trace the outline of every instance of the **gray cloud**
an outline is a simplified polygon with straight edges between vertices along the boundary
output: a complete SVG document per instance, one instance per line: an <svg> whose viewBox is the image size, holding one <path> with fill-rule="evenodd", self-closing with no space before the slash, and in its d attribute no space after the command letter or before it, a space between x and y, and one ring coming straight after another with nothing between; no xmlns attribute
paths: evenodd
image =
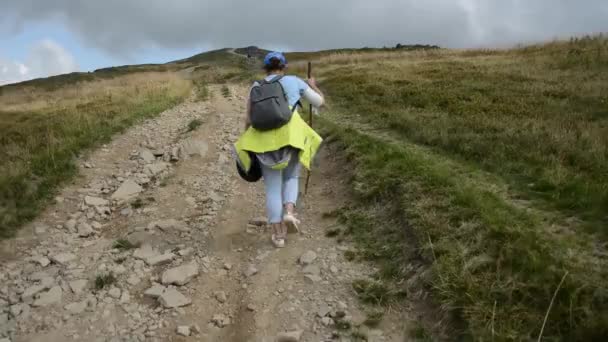
<svg viewBox="0 0 608 342"><path fill-rule="evenodd" d="M337 1L317 0L300 1L202 0L114 0L92 1L52 0L3 0L0 20L15 29L25 28L29 22L43 19L54 18L76 33L86 45L100 48L114 55L124 57L146 47L187 48L195 46L232 47L250 45L281 47L294 50L393 45L397 43L427 43L451 47L503 46L517 43L565 37L572 35L608 31L608 5L606 0L348 0Z"/></svg>

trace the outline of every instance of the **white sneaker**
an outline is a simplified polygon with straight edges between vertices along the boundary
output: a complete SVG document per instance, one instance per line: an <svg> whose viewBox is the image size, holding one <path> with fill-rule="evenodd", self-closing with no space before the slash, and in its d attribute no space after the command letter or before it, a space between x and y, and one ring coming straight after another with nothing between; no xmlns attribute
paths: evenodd
<svg viewBox="0 0 608 342"><path fill-rule="evenodd" d="M281 238L277 238L275 234L272 234L271 239L271 240L273 244L276 248L284 248L285 246L285 239Z"/></svg>
<svg viewBox="0 0 608 342"><path fill-rule="evenodd" d="M288 229L288 233L300 233L300 230L298 226L300 222L293 214L289 213L288 213L284 215L283 220L285 224L286 224Z"/></svg>

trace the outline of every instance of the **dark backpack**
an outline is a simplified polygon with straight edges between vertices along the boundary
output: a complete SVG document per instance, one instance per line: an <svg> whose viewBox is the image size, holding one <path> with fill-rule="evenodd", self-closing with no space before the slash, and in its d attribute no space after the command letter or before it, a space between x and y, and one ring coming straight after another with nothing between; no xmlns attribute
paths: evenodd
<svg viewBox="0 0 608 342"><path fill-rule="evenodd" d="M297 103L291 110L283 87L280 81L284 76L278 76L269 81L265 80L258 81L253 87L250 94L251 107L250 118L252 127L258 130L265 131L280 128L289 122L297 106Z"/></svg>

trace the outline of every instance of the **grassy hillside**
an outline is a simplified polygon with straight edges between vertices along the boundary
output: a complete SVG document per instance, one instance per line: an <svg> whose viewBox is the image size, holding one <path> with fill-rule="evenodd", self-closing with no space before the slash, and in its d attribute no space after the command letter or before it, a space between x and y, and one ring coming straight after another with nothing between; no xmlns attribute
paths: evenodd
<svg viewBox="0 0 608 342"><path fill-rule="evenodd" d="M356 292L374 291L373 297L387 303L424 285L444 312L449 313L458 339L488 340L562 340L579 341L606 340L608 329L608 39L598 36L508 50L445 50L432 47L406 47L402 49L337 50L288 54L292 71L304 76L306 60L313 60L315 73L329 98L322 128L347 160L344 168L352 188L353 202L336 214L345 229L329 233L355 241L360 248L354 257L375 262L380 266L376 285L356 284ZM225 48L164 65L132 66L103 69L91 74L71 74L0 89L0 157L5 162L0 167L0 235L7 236L23 222L33 217L57 185L74 173L73 156L141 118L152 115L176 103L190 91L190 84L164 73L140 74L147 70L190 70L189 76L199 88L199 98L207 97L206 84L248 81L259 77L259 65Z"/></svg>
<svg viewBox="0 0 608 342"><path fill-rule="evenodd" d="M182 80L170 73L138 73L122 76L116 75L110 79L87 81L77 78L77 82L69 83L69 76L33 81L18 85L0 88L0 161L0 237L9 237L25 222L33 218L52 195L57 186L72 176L75 171L74 158L85 149L109 140L111 136L143 118L152 116L178 103L190 93L191 82Z"/></svg>
<svg viewBox="0 0 608 342"><path fill-rule="evenodd" d="M378 278L390 284L401 284L415 275L404 266L413 258L422 258L431 268L431 277L421 277L445 310L456 314L467 327L461 332L478 340L537 340L549 311L542 335L548 340L597 340L608 336L608 106L608 40L601 36L510 50L350 53L325 56L317 60L316 71L331 99L326 125L352 162L352 185L357 201L339 215L349 228L343 234L361 242L360 257L375 260L383 266ZM406 246L413 237L418 248L413 255Z"/></svg>

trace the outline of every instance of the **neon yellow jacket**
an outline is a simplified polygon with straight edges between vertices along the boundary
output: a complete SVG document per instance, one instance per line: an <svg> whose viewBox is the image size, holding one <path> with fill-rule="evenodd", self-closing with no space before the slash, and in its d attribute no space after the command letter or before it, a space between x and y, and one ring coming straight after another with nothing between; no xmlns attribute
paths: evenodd
<svg viewBox="0 0 608 342"><path fill-rule="evenodd" d="M275 151L287 146L293 147L299 150L299 159L302 165L310 170L312 161L320 146L322 139L300 116L296 110L293 115L289 123L277 129L266 131L260 131L250 127L238 140L235 144L236 152L241 164L246 171L249 171L251 164L251 159L248 152L261 153ZM286 166L284 165L278 169Z"/></svg>

